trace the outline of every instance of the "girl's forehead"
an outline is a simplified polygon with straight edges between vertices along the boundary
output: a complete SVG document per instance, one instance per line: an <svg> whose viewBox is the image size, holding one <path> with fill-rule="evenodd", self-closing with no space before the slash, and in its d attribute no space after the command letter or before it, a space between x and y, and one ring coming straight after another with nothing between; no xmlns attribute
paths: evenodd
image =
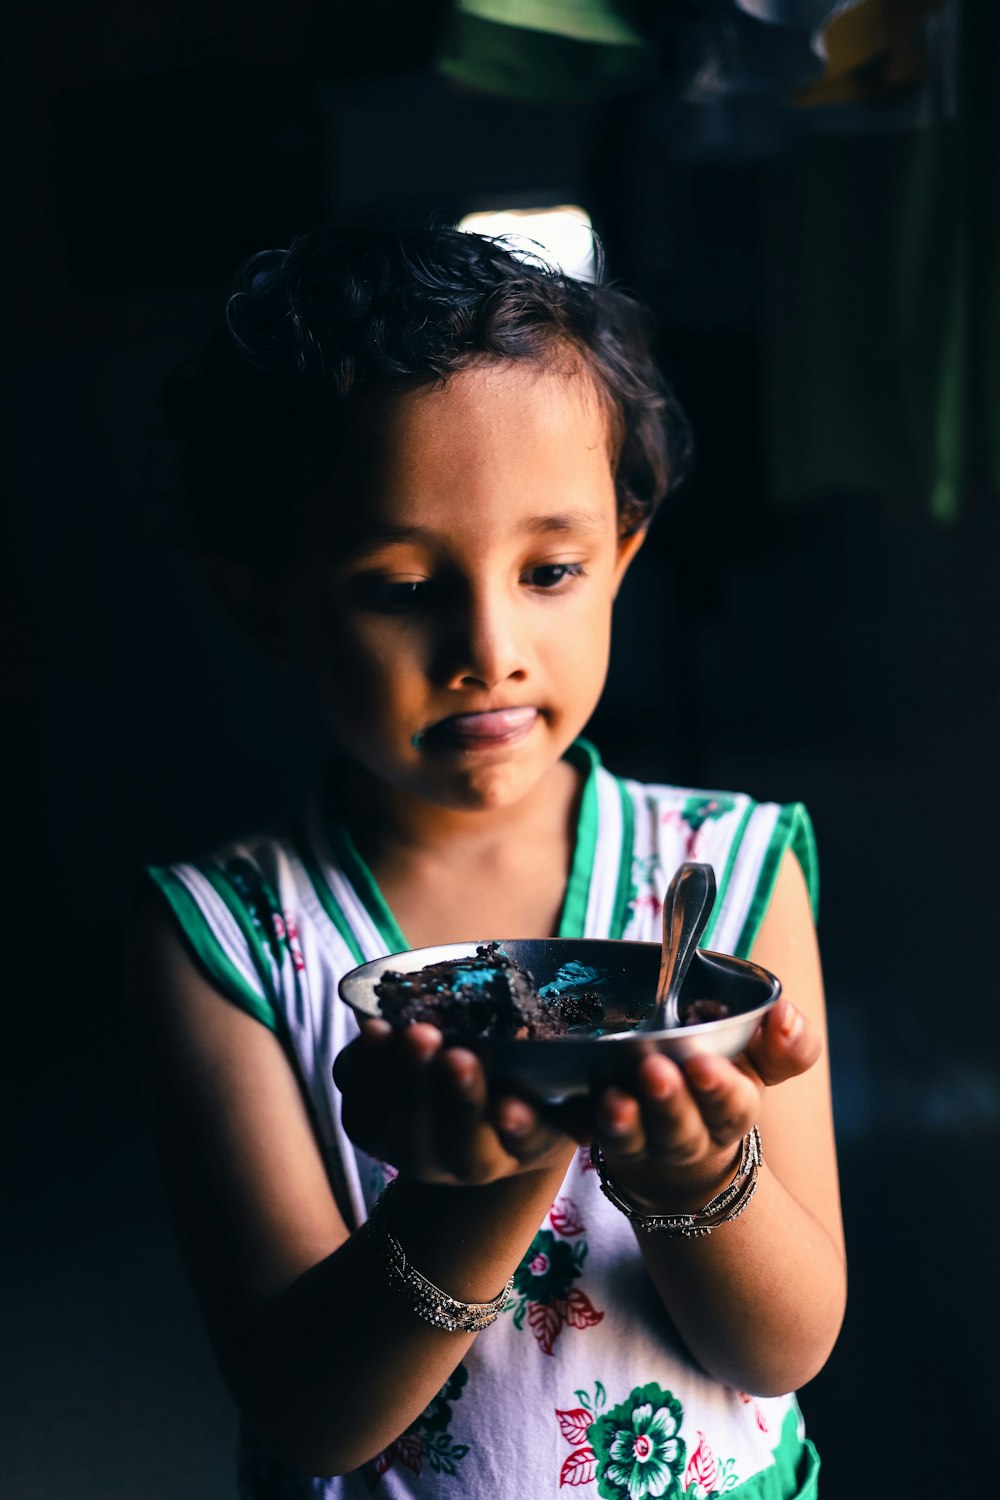
<svg viewBox="0 0 1000 1500"><path fill-rule="evenodd" d="M484 520L499 508L514 517L539 506L547 513L563 509L604 512L615 507L609 422L586 368L547 367L525 362L493 362L464 369L441 382L404 391L372 390L359 400L332 477L318 497L328 523L338 517L342 537L398 526L403 519L446 525L450 516L480 512Z"/></svg>
<svg viewBox="0 0 1000 1500"><path fill-rule="evenodd" d="M438 441L482 444L491 434L511 436L514 425L527 433L540 432L575 445L583 434L589 440L608 431L607 415L590 372L579 357L569 351L561 358L555 354L547 360L478 360L444 378L402 389L385 386L371 388L358 398L358 427L391 440L423 445Z"/></svg>

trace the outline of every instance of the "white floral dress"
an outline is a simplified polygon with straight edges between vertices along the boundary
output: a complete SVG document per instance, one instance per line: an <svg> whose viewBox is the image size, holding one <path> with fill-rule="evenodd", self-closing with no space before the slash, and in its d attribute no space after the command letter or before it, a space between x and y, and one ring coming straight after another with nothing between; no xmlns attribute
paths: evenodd
<svg viewBox="0 0 1000 1500"><path fill-rule="evenodd" d="M794 1394L762 1400L714 1381L695 1364L679 1341L645 1273L630 1226L602 1195L585 1151L579 1152L515 1275L513 1295L503 1315L480 1336L432 1403L388 1449L350 1476L319 1478L291 1473L243 1434L239 1479L245 1500L441 1496L535 1500L573 1490L605 1500L701 1500L724 1493L745 1500L785 1500L816 1495L818 1460L805 1434ZM409 947L338 815L333 787L316 798L297 828L241 839L197 861L152 870L196 957L222 993L279 1035L304 1083L334 1192L349 1223L363 1223L390 1171L354 1147L344 1132L331 1071L335 1056L358 1032L353 1014L338 996L338 981L354 965ZM641 784L612 776L583 741L569 752L587 773L559 935L658 941L663 894L676 866L691 857L714 865L718 900L702 946L745 957L757 936L785 851L798 855L815 903L816 867L811 826L802 805L758 804L745 795Z"/></svg>

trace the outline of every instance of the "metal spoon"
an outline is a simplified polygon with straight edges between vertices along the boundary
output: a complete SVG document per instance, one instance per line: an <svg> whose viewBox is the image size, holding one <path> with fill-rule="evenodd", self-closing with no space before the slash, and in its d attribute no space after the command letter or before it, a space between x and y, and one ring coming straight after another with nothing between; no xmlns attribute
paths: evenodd
<svg viewBox="0 0 1000 1500"><path fill-rule="evenodd" d="M664 901L662 952L654 1013L637 1030L644 1032L680 1027L679 995L690 964L715 903L716 883L713 867L705 863L688 862L681 865L671 881Z"/></svg>

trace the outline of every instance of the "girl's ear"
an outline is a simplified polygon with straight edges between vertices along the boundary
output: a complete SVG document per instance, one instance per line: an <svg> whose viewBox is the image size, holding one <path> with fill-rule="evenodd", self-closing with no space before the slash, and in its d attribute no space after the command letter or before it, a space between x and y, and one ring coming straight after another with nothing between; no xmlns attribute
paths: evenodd
<svg viewBox="0 0 1000 1500"><path fill-rule="evenodd" d="M647 531L643 528L618 539L618 550L613 579L613 590L615 598L628 568L644 542Z"/></svg>
<svg viewBox="0 0 1000 1500"><path fill-rule="evenodd" d="M246 564L214 553L204 553L199 557L197 567L202 580L251 645L272 663L281 664L289 659L287 637L283 620L269 592L256 572Z"/></svg>

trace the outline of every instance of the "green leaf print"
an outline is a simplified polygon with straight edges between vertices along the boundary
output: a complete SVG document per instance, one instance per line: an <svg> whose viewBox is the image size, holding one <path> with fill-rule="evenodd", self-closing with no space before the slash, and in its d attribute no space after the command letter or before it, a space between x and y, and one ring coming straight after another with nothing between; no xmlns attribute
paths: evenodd
<svg viewBox="0 0 1000 1500"><path fill-rule="evenodd" d="M565 1299L574 1280L580 1275L580 1268L571 1245L556 1238L550 1230L542 1229L537 1234L514 1274L514 1287L517 1294L531 1302L546 1304Z"/></svg>
<svg viewBox="0 0 1000 1500"><path fill-rule="evenodd" d="M633 1390L625 1402L612 1408L590 1425L587 1436L597 1459L598 1492L606 1500L648 1500L673 1500L681 1495L680 1477L684 1469L686 1445L678 1435L683 1414L681 1402L653 1382Z"/></svg>
<svg viewBox="0 0 1000 1500"><path fill-rule="evenodd" d="M440 1433L425 1439L424 1450L433 1472L453 1475L457 1474L456 1463L465 1457L469 1450L468 1444L453 1444L448 1433Z"/></svg>
<svg viewBox="0 0 1000 1500"><path fill-rule="evenodd" d="M455 1443L449 1430L452 1418L452 1403L460 1399L469 1376L464 1364L459 1364L443 1387L403 1434L364 1467L368 1487L373 1490L383 1475L399 1463L419 1475L425 1460L435 1473L454 1476L457 1472L456 1465L469 1453L469 1443Z"/></svg>
<svg viewBox="0 0 1000 1500"><path fill-rule="evenodd" d="M419 1431L426 1435L439 1433L446 1438L452 1416L452 1403L460 1399L464 1387L468 1380L468 1372L464 1364L459 1363L446 1383L411 1425L408 1431Z"/></svg>
<svg viewBox="0 0 1000 1500"><path fill-rule="evenodd" d="M277 966L281 967L283 950L289 946L283 920L276 929L274 918L279 911L277 896L260 871L251 861L242 856L234 856L223 863L222 868L234 890L242 902L261 940L268 948Z"/></svg>
<svg viewBox="0 0 1000 1500"><path fill-rule="evenodd" d="M706 822L717 820L734 809L736 803L733 797L720 794L707 797L692 796L687 798L680 814L682 820L695 834Z"/></svg>

